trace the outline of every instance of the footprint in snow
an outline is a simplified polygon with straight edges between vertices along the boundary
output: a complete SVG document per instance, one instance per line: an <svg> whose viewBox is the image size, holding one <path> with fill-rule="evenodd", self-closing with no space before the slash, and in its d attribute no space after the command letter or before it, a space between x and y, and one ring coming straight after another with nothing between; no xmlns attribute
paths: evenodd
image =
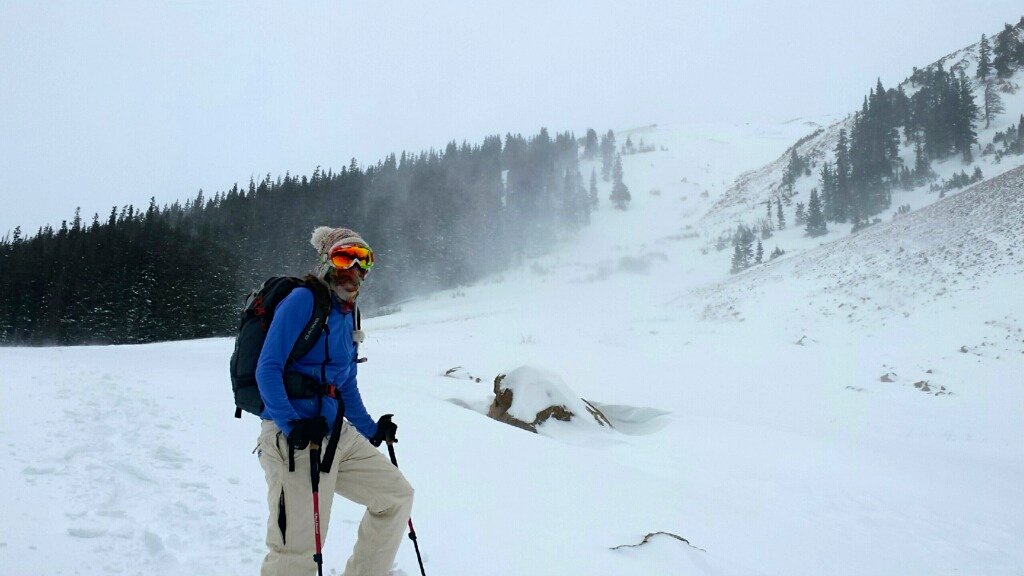
<svg viewBox="0 0 1024 576"><path fill-rule="evenodd" d="M23 469L22 473L26 475L51 475L56 472L56 468L52 467L38 468L30 466Z"/></svg>
<svg viewBox="0 0 1024 576"><path fill-rule="evenodd" d="M102 537L107 534L107 529L89 528L68 528L67 531L68 535L76 538L91 539Z"/></svg>
<svg viewBox="0 0 1024 576"><path fill-rule="evenodd" d="M154 480L137 468L129 464L123 462L119 462L112 466L115 469L139 481L150 483L154 483Z"/></svg>
<svg viewBox="0 0 1024 576"><path fill-rule="evenodd" d="M143 536L143 541L148 553L152 555L157 555L163 552L165 548L161 537L149 531L146 531Z"/></svg>
<svg viewBox="0 0 1024 576"><path fill-rule="evenodd" d="M96 512L97 516L112 518L121 518L125 517L125 512L122 510L100 510Z"/></svg>
<svg viewBox="0 0 1024 576"><path fill-rule="evenodd" d="M175 465L174 467L179 468L184 464L192 461L184 453L169 447L164 446L158 447L153 451L153 458L159 461Z"/></svg>

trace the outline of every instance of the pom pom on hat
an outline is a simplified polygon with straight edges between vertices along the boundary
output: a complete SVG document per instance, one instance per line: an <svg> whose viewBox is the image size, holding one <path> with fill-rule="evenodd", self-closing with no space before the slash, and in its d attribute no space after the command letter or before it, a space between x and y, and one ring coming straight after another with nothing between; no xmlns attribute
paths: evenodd
<svg viewBox="0 0 1024 576"><path fill-rule="evenodd" d="M323 247L328 237L334 229L326 226L321 226L314 229L310 241L311 245L319 252L323 252Z"/></svg>

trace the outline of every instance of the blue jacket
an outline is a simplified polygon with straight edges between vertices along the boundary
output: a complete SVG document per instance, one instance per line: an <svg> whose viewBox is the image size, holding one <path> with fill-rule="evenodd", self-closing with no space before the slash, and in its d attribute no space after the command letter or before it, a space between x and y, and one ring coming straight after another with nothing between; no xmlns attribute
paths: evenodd
<svg viewBox="0 0 1024 576"><path fill-rule="evenodd" d="M338 410L337 400L329 397L302 399L287 398L283 380L285 364L294 345L313 312L313 292L308 288L300 287L295 289L278 304L257 364L256 375L257 384L265 406L262 418L273 420L287 436L293 430L290 422L295 419L316 417L319 404L319 414L325 417L329 427L333 426ZM317 380L321 379L321 366L325 358L325 342L329 347L330 362L326 366L326 383L336 385L345 406L345 416L363 436L370 438L376 433L377 426L366 410L357 386L356 350L353 343L354 315L351 311L343 311L341 301L332 293L332 305L325 329L309 353L293 362L288 371L300 372Z"/></svg>

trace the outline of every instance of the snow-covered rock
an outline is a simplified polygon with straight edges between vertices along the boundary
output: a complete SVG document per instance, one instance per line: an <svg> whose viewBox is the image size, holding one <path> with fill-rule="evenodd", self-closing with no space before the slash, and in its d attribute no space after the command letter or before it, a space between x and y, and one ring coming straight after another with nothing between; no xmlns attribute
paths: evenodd
<svg viewBox="0 0 1024 576"><path fill-rule="evenodd" d="M534 432L551 418L564 422L579 422L581 418L590 420L601 426L611 426L600 411L579 398L557 373L531 366L521 366L507 373L498 375L494 381L494 399L488 410L488 416L502 422Z"/></svg>

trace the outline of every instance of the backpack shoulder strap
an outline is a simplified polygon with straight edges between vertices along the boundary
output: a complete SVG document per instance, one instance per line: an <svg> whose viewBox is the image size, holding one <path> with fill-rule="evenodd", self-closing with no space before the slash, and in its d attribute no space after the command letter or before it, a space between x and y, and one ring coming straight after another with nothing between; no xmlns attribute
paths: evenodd
<svg viewBox="0 0 1024 576"><path fill-rule="evenodd" d="M289 356L289 361L293 361L307 354L314 346L326 324L331 305L330 296L327 288L318 282L302 282L298 284L311 290L314 297L313 310L310 318L296 342Z"/></svg>
<svg viewBox="0 0 1024 576"><path fill-rule="evenodd" d="M359 356L359 346L365 339L365 334L362 329L361 322L361 309L356 305L353 311L354 318L353 321L354 326L353 337L356 358L355 361L357 364L366 362L367 358Z"/></svg>

